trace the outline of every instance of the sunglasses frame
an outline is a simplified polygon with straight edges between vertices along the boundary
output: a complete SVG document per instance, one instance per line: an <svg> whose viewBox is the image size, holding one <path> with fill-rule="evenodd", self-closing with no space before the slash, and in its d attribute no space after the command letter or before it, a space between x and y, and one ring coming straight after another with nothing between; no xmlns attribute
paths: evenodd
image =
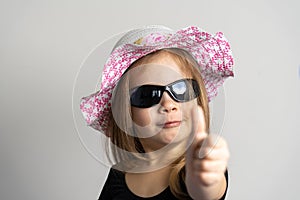
<svg viewBox="0 0 300 200"><path fill-rule="evenodd" d="M192 100L200 96L201 93L199 85L196 80L189 78L184 78L186 79L181 79L173 82L169 84L164 86L160 85L153 85L149 84L139 86L130 90L130 100L131 106L141 108L149 108L155 105L159 104L159 102L160 102L164 92L166 91L173 100L177 102L187 102ZM141 103L133 103L136 102L136 101L134 97L134 94L140 89L144 87L156 87L156 90L161 92L160 97L159 95L157 100L153 99L152 103L151 101L151 104L144 105ZM175 96L174 92L171 87L176 84L182 82L184 82L186 86L187 85L191 86L193 90L193 96L189 96L189 98L187 99L179 99Z"/></svg>

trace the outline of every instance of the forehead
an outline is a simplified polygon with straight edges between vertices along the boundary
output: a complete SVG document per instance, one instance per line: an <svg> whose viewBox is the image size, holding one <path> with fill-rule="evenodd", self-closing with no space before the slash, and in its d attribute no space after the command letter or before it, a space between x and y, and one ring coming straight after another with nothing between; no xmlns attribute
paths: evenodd
<svg viewBox="0 0 300 200"><path fill-rule="evenodd" d="M127 72L129 76L129 87L132 88L142 85L147 84L165 85L185 77L178 62L176 62L169 52L161 52L153 56L147 57L146 55L146 59L142 59L142 62L139 62L139 64L135 65Z"/></svg>
<svg viewBox="0 0 300 200"><path fill-rule="evenodd" d="M162 85L166 85L177 80L181 79L185 77L178 66L175 64L173 65L172 66L170 62L169 65L164 64L152 63L148 63L150 64L145 64L139 65L135 67L128 71L129 81L129 88L133 88L142 85L149 84Z"/></svg>

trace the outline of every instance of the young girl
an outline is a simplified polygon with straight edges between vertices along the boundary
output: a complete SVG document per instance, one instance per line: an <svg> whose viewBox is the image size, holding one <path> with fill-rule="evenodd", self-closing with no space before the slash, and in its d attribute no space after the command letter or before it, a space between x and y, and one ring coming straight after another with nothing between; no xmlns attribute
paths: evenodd
<svg viewBox="0 0 300 200"><path fill-rule="evenodd" d="M101 193L99 199L206 199L225 199L228 184L227 165L229 154L226 141L221 137L216 141L212 134L208 134L210 121L208 102L217 95L217 89L227 77L233 76L232 66L233 60L229 44L221 32L213 36L197 27L189 27L175 32L165 27L159 26L151 26L133 30L124 35L116 44L104 68L100 91L82 99L80 107L88 124L94 128L104 133L111 141L107 155L114 156L110 159L114 164L111 169Z"/></svg>

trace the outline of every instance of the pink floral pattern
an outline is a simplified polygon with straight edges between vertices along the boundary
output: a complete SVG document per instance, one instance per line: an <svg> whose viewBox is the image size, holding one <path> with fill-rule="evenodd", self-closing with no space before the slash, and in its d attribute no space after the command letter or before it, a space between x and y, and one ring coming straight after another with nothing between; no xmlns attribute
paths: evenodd
<svg viewBox="0 0 300 200"><path fill-rule="evenodd" d="M230 46L223 33L219 32L213 36L197 27L191 26L176 32L172 34L168 33L152 33L136 41L132 44L125 44L118 47L112 52L104 67L100 91L83 98L80 104L80 108L88 125L100 131L105 133L108 123L109 117L109 113L111 109L111 102L112 92L117 83L125 71L133 62L146 55L157 50L165 48L178 48L186 50L192 54L199 64L202 77L203 77L208 96L209 101L216 96L218 87L221 86L226 78L233 75L233 59Z"/></svg>

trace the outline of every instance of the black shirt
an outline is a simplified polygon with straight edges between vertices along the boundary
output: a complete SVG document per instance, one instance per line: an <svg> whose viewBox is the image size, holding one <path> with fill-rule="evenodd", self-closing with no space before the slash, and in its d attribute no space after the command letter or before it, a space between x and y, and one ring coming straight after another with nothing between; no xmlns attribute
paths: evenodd
<svg viewBox="0 0 300 200"><path fill-rule="evenodd" d="M128 188L126 183L125 180L125 174L122 172L115 169L111 168L107 179L105 183L99 198L99 200L152 200L177 200L177 199L171 192L170 187L168 187L160 193L159 194L152 197L148 197L146 198L137 196ZM226 195L227 189L227 185L224 194L220 200L224 200ZM225 175L227 183L228 183L228 177L227 170L225 174Z"/></svg>

